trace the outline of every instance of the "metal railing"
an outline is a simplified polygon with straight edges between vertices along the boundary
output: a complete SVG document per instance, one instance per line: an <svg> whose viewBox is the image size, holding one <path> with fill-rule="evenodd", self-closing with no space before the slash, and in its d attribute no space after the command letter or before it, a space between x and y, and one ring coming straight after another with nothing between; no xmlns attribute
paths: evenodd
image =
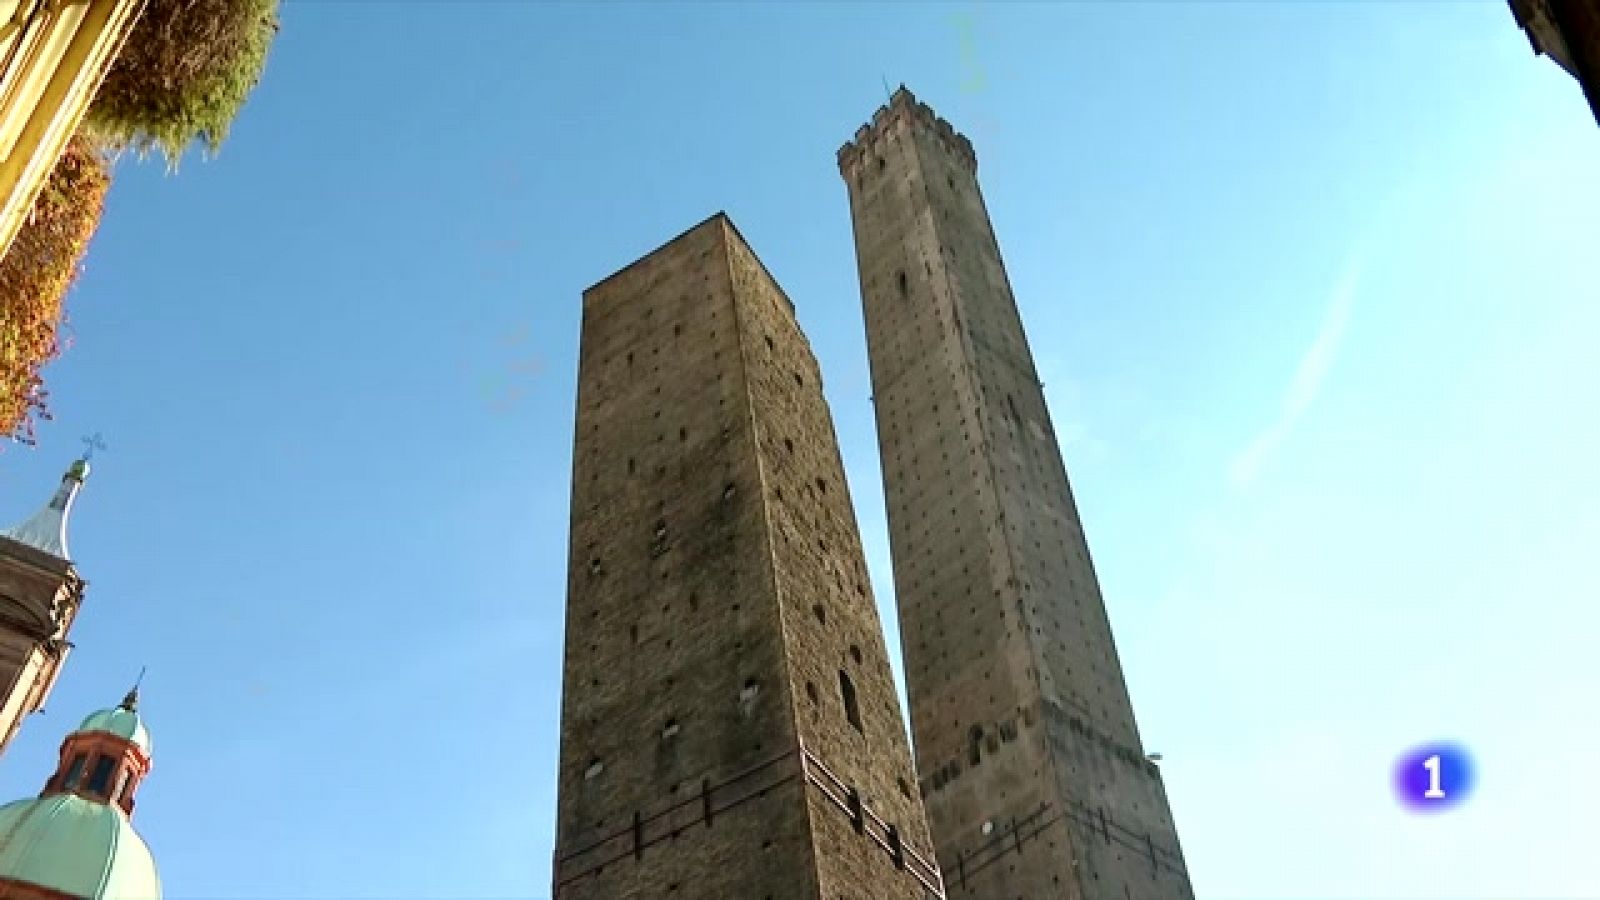
<svg viewBox="0 0 1600 900"><path fill-rule="evenodd" d="M1071 821L1081 830L1080 834L1097 836L1109 844L1114 844L1135 852L1149 859L1153 874L1164 870L1180 876L1188 875L1180 857L1165 847L1157 846L1150 834L1128 828L1110 818L1103 807L1092 808L1069 797L1065 809L1056 809L1047 803L1025 817L1013 820L982 844L970 850L957 851L953 875L963 887L967 887L969 879L1013 852L1021 855L1024 844L1063 820Z"/></svg>
<svg viewBox="0 0 1600 900"><path fill-rule="evenodd" d="M807 782L817 787L826 798L850 816L856 832L869 838L888 854L898 869L909 872L932 898L945 899L942 877L936 863L906 843L897 826L886 821L864 803L859 790L845 783L802 743L800 749L801 768Z"/></svg>
<svg viewBox="0 0 1600 900"><path fill-rule="evenodd" d="M557 894L564 887L617 861L628 858L641 859L645 849L664 840L672 839L698 823L710 827L717 815L758 797L794 779L799 773L792 767L779 765L795 757L796 752L791 750L744 770L716 784L703 779L699 791L647 817L635 811L630 825L611 832L555 860Z"/></svg>
<svg viewBox="0 0 1600 900"><path fill-rule="evenodd" d="M560 896L564 888L620 860L641 859L646 849L696 826L710 827L717 816L800 777L851 818L855 831L872 841L890 857L897 869L911 873L932 900L945 900L943 881L936 862L906 842L898 827L882 818L864 802L859 791L842 780L802 743L796 749L780 754L714 784L704 778L699 791L646 817L635 811L631 823L597 838L554 860L556 897ZM799 766L784 765L798 758Z"/></svg>

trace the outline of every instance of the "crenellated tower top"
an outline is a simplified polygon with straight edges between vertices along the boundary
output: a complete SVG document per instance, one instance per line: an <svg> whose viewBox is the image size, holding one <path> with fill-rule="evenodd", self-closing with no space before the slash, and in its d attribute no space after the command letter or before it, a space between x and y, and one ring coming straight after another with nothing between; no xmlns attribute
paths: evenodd
<svg viewBox="0 0 1600 900"><path fill-rule="evenodd" d="M936 115L929 105L917 101L914 95L902 84L892 95L888 104L877 109L871 120L858 129L853 140L843 145L838 152L838 163L842 174L849 179L863 159L878 149L899 127L908 130L919 128L934 136L946 151L962 161L975 175L977 163L971 142L945 119Z"/></svg>

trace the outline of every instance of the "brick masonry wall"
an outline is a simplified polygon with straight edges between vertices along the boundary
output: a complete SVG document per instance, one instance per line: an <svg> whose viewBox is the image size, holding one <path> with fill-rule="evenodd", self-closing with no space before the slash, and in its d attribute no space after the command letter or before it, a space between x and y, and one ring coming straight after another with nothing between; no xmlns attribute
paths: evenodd
<svg viewBox="0 0 1600 900"><path fill-rule="evenodd" d="M871 361L878 429L919 775L951 897L991 897L1179 900L1191 895L1157 769L1145 761L1110 627L1045 401L977 181L972 145L903 89L840 153L841 172L849 188Z"/></svg>
<svg viewBox="0 0 1600 900"><path fill-rule="evenodd" d="M815 364L782 294L724 216L715 216L585 293L575 448L555 880L559 898L920 898L912 880L850 827L851 820L805 783L798 753L801 738L930 849L915 792L894 789L912 776L907 748L873 732L899 734L898 713L870 598L856 592L866 577ZM891 752L856 758L843 723L840 671L848 664L866 732ZM812 609L835 612L826 629Z"/></svg>
<svg viewBox="0 0 1600 900"><path fill-rule="evenodd" d="M821 373L788 299L735 232L729 243L747 380L756 423L763 496L770 518L774 567L791 684L795 685L799 731L805 743L837 776L860 790L867 804L900 829L906 840L932 859L932 846L915 783L909 747L833 425L822 391ZM853 833L839 811L813 796L824 897L923 897L921 889L902 876L885 881L892 873L881 851ZM846 705L845 692L854 692L854 723Z"/></svg>

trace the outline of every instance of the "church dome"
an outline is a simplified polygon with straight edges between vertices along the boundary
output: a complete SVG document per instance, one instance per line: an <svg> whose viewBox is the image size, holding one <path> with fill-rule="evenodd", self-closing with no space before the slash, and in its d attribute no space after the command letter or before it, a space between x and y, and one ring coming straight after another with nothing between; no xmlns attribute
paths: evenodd
<svg viewBox="0 0 1600 900"><path fill-rule="evenodd" d="M154 858L121 809L66 792L0 805L0 885L7 881L25 883L87 900L158 900L162 895Z"/></svg>
<svg viewBox="0 0 1600 900"><path fill-rule="evenodd" d="M104 732L127 740L137 746L148 755L152 752L149 734L138 712L127 704L98 711L85 718L75 733L94 732Z"/></svg>
<svg viewBox="0 0 1600 900"><path fill-rule="evenodd" d="M137 789L151 768L148 734L137 713L138 692L135 686L118 707L94 713L63 741L58 766L39 796L0 806L0 897L45 895L83 900L160 900L161 889L151 852L130 823Z"/></svg>

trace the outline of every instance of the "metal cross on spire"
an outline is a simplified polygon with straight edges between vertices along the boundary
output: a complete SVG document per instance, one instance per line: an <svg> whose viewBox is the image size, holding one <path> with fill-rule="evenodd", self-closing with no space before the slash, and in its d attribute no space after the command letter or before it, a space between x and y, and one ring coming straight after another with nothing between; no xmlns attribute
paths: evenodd
<svg viewBox="0 0 1600 900"><path fill-rule="evenodd" d="M90 459L95 450L104 450L108 449L99 431L92 435L86 436L80 438L81 442L85 444L85 450L82 458L86 461Z"/></svg>

